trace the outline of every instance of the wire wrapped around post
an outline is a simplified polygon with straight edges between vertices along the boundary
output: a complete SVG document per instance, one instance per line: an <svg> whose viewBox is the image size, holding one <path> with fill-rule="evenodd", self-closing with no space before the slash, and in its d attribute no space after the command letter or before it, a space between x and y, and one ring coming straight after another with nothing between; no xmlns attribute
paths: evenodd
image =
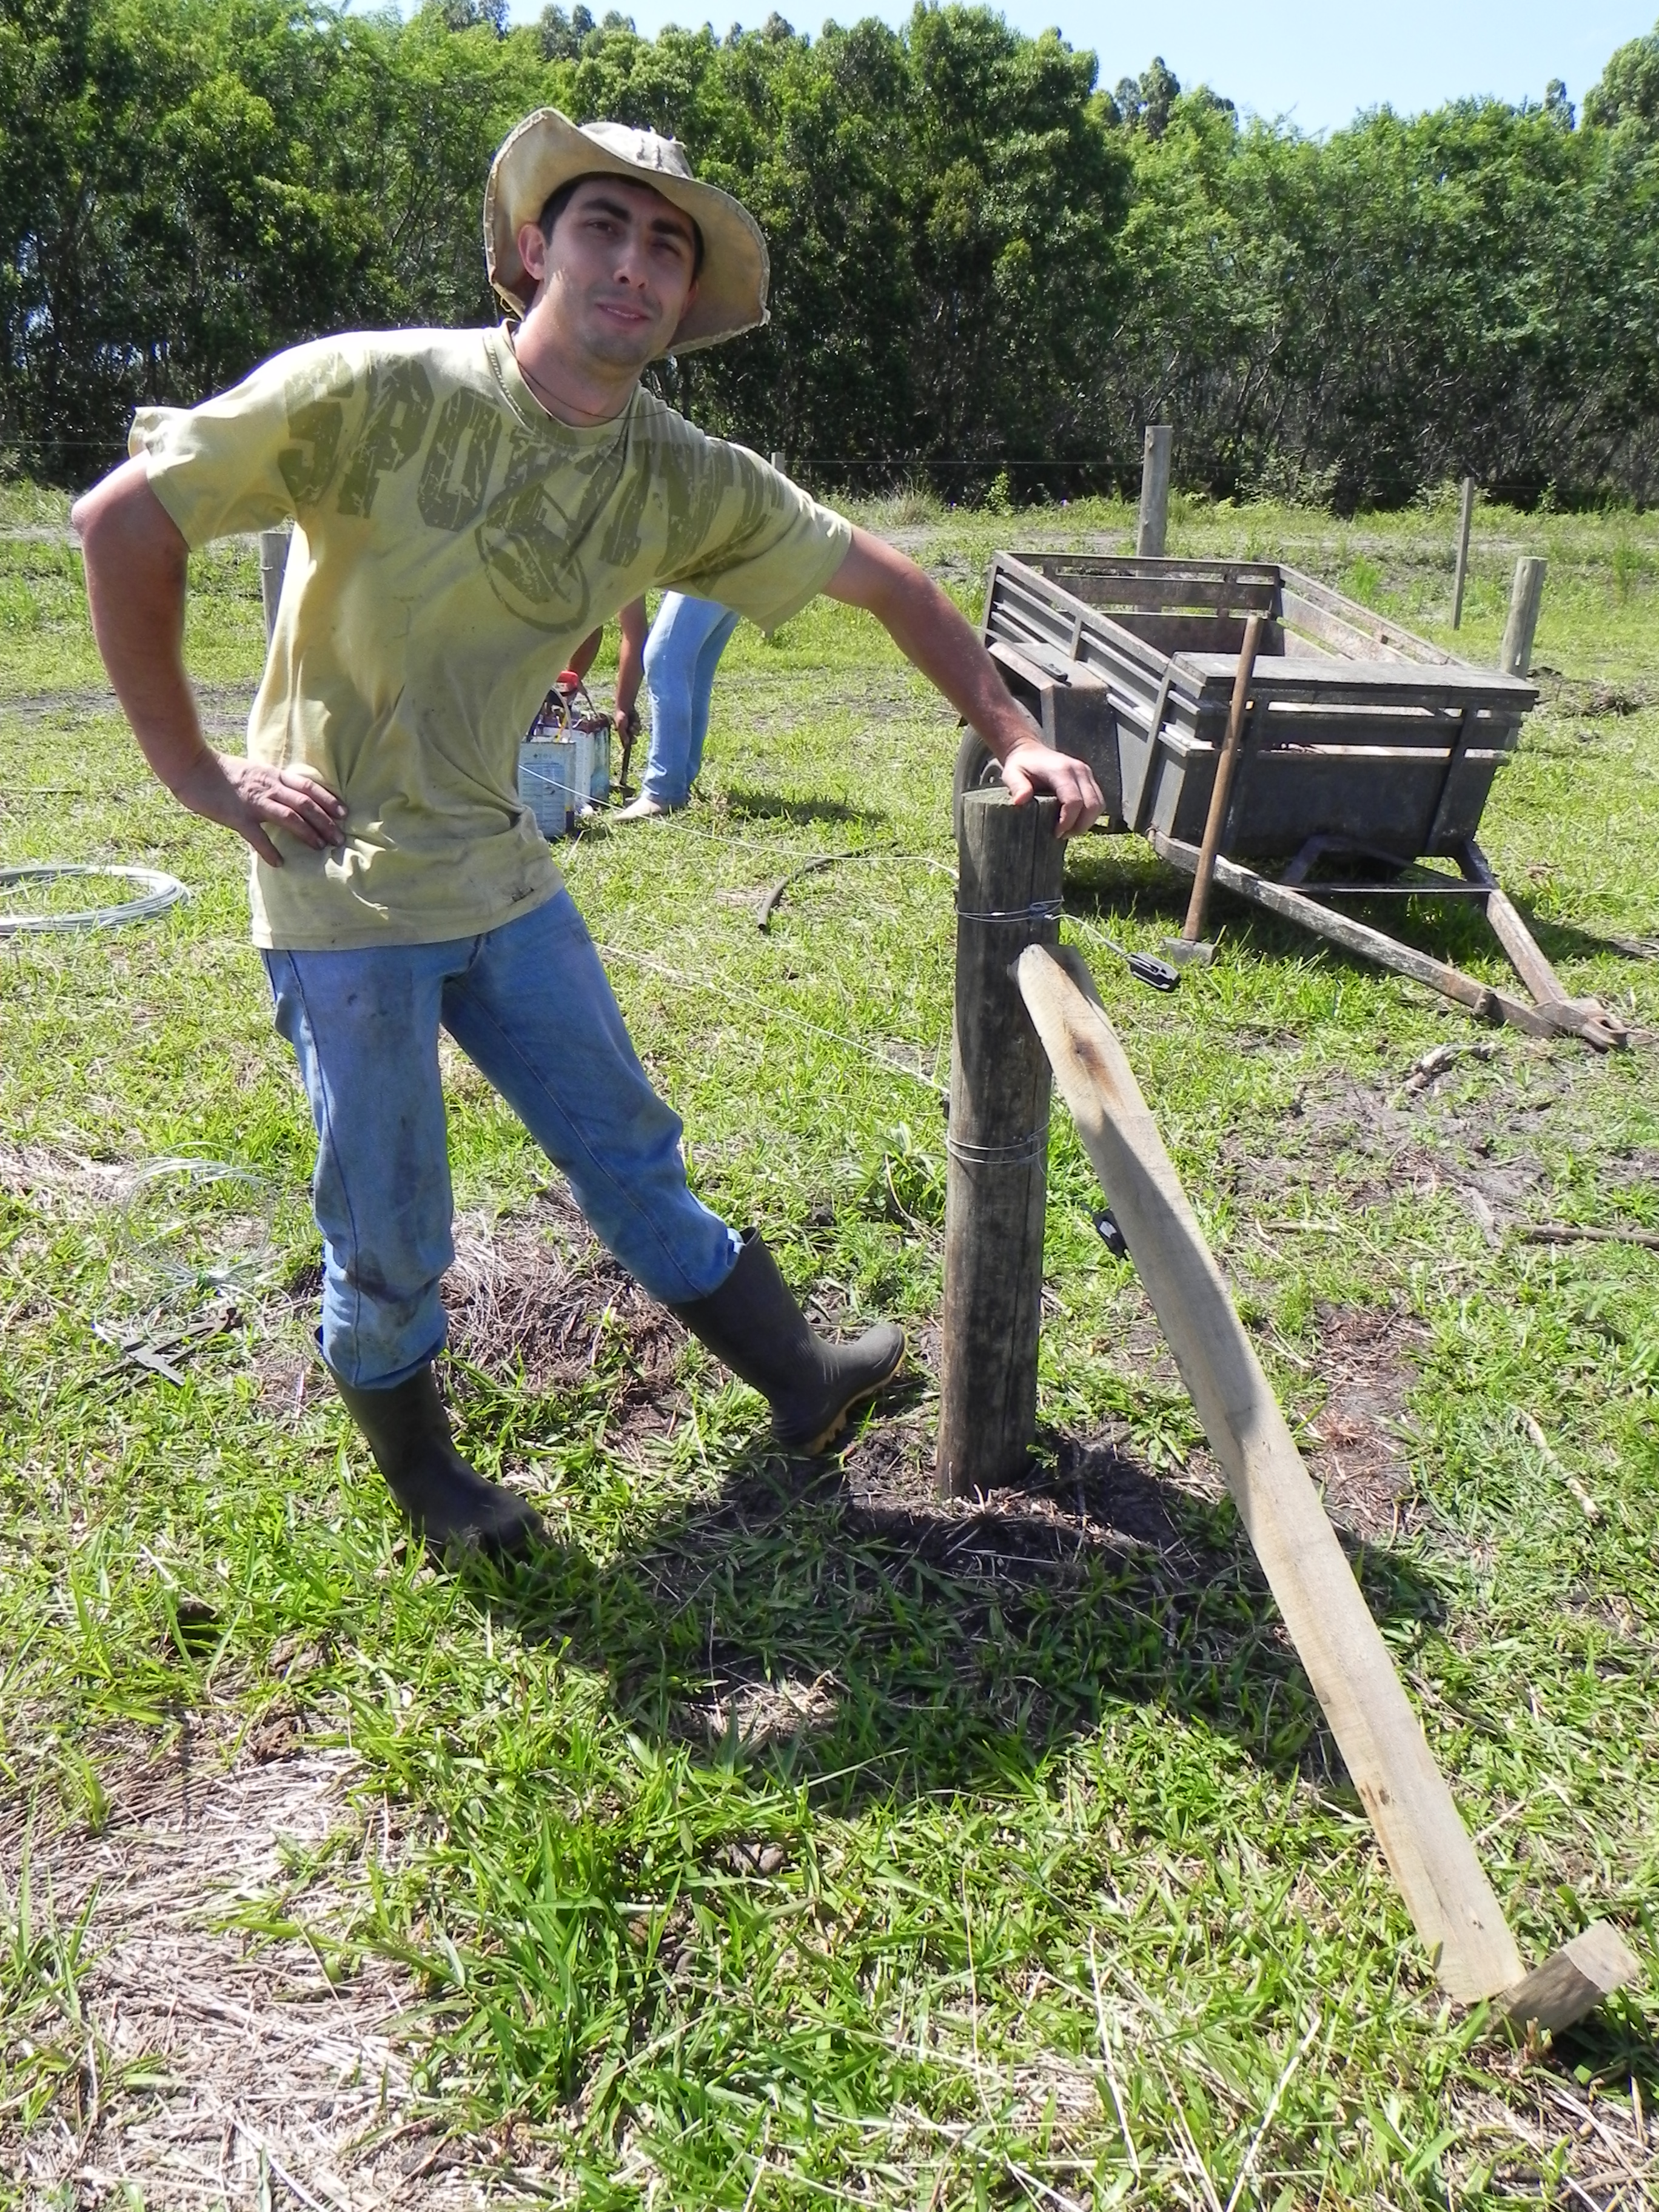
<svg viewBox="0 0 1659 2212"><path fill-rule="evenodd" d="M1050 1069L1014 981L1015 963L1027 945L1058 944L1063 845L1055 835L1058 802L1046 798L1017 809L1000 788L965 793L960 818L955 1018L949 1121L940 1419L936 1468L943 1493L966 1496L1019 1478L1035 1438L1038 1334L1041 1305Z"/></svg>

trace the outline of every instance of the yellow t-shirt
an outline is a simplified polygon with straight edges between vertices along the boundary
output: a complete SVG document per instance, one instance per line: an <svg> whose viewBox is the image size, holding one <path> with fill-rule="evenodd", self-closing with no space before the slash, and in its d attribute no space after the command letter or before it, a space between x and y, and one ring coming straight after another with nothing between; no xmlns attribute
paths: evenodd
<svg viewBox="0 0 1659 2212"><path fill-rule="evenodd" d="M583 429L553 421L533 398L501 330L355 334L309 343L270 359L233 390L192 410L141 410L129 439L157 496L191 545L295 520L271 648L249 721L249 757L311 769L346 801L345 845L321 854L278 834L285 866L252 865L253 939L264 946L318 950L446 941L489 930L553 896L562 878L516 787L518 743L555 675L585 635L651 585L714 599L769 629L793 616L832 577L850 544L850 528L744 448L706 436L643 390L613 422Z"/></svg>

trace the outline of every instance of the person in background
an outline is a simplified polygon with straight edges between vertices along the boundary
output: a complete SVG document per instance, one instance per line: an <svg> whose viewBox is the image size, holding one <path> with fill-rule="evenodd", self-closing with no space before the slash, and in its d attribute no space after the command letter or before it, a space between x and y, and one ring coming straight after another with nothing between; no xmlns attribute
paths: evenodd
<svg viewBox="0 0 1659 2212"><path fill-rule="evenodd" d="M616 816L619 821L650 819L684 807L699 772L709 720L713 684L719 661L740 619L737 612L716 601L672 591L665 594L644 648L643 665L651 711L649 753L640 795ZM623 688L619 672L618 708Z"/></svg>
<svg viewBox="0 0 1659 2212"><path fill-rule="evenodd" d="M630 601L620 610L618 661L615 689L613 723L620 749L617 785L625 787L632 747L642 727L636 703L641 680L648 622L643 597ZM588 634L567 664L584 682L603 642L603 625Z"/></svg>

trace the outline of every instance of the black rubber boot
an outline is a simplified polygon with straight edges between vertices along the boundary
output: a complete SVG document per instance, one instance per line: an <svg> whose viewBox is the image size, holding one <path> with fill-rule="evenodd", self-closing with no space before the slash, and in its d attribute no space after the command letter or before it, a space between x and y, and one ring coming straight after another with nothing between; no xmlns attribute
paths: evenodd
<svg viewBox="0 0 1659 2212"><path fill-rule="evenodd" d="M902 1363L906 1345L902 1331L892 1323L878 1324L848 1346L827 1342L814 1333L785 1283L758 1231L746 1231L738 1263L724 1284L705 1298L671 1310L735 1374L763 1394L772 1407L774 1436L784 1449L811 1454L822 1450L842 1427L851 1408L893 1377Z"/></svg>
<svg viewBox="0 0 1659 2212"><path fill-rule="evenodd" d="M343 1402L367 1441L397 1504L414 1529L436 1548L459 1546L503 1556L522 1552L544 1535L542 1522L533 1509L510 1490L486 1480L457 1450L431 1366L390 1389L360 1389L332 1376Z"/></svg>

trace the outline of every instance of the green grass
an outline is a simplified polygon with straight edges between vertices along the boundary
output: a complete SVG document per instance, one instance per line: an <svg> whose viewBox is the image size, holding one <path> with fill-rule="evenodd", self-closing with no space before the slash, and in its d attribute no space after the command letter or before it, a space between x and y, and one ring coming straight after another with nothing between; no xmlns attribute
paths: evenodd
<svg viewBox="0 0 1659 2212"><path fill-rule="evenodd" d="M1509 2055L1437 1994L1130 1273L1096 1234L1098 1191L1063 1114L1051 1154L1038 1503L1000 1494L979 1517L934 1513L926 1496L927 1374L852 1449L847 1487L805 1486L766 1455L761 1407L683 1352L672 1429L630 1419L637 1345L612 1321L574 1382L517 1376L510 1358L456 1376L464 1443L526 1484L555 1542L532 1571L437 1573L403 1542L366 1456L325 1395L295 1406L269 1376L278 1352L301 1360L314 1252L306 1195L310 1139L246 947L240 850L149 786L91 649L75 555L51 537L0 537L0 856L155 866L192 888L160 921L105 935L0 939L0 2173L62 2130L106 2146L121 2115L162 2102L145 2053L116 2048L101 2005L96 1917L42 1876L64 1838L123 1833L131 1776L208 1745L222 1761L275 1719L298 1741L350 1747L358 1790L336 1836L287 1852L282 1878L208 1901L249 1939L274 1948L300 1930L343 1991L371 1960L402 1962L410 2009L403 2033L440 2129L503 2167L502 2185L588 2206L1607 2204L1659 2101L1651 2024L1659 1909L1651 1748L1659 1632L1659 1260L1633 1248L1528 1246L1504 1233L1528 1218L1658 1224L1659 1112L1645 1033L1627 1054L1497 1035L1426 1091L1403 1091L1429 1048L1486 1040L1408 986L1225 908L1218 963L1170 1000L1141 992L1099 945L1097 931L1148 950L1171 930L1185 890L1137 842L1088 841L1068 865L1070 933L1090 958L1221 1261L1293 1421L1364 1542L1368 1593L1528 1957L1615 1918L1644 1960L1645 1980L1557 2049ZM821 603L769 642L740 631L722 667L697 804L659 827L585 840L567 855L637 1041L681 1112L698 1187L733 1219L761 1222L787 1273L844 1315L892 1311L925 1333L937 1321L951 952L949 714L863 618ZM1460 650L1494 655L1516 551L1551 562L1537 660L1555 673L1482 831L1575 992L1597 992L1650 1032L1659 1016L1659 971L1607 940L1659 934L1659 529L1650 519L1532 519L1482 510ZM112 1370L95 1324L131 1325L157 1300L140 1237L105 1169L185 1152L231 1160L263 1179L278 1261L263 1288L182 1355L183 1382ZM1176 504L1171 550L1278 554L1449 642L1449 512L1337 521L1298 511ZM1122 506L951 514L918 499L874 511L970 603L991 549L1125 542ZM458 1198L507 1234L544 1212L545 1162L464 1067L452 1070ZM190 648L224 740L244 709L259 653L257 574L246 549L198 562ZM1336 1384L1372 1324L1396 1327L1370 1440L1393 1443L1404 1479L1382 1517L1344 1488ZM801 860L828 851L881 855L801 878L763 936L753 897ZM1495 980L1504 971L1474 922L1424 925L1450 956ZM0 527L50 529L61 509L9 486ZM0 2179L0 2203L131 2203Z"/></svg>

